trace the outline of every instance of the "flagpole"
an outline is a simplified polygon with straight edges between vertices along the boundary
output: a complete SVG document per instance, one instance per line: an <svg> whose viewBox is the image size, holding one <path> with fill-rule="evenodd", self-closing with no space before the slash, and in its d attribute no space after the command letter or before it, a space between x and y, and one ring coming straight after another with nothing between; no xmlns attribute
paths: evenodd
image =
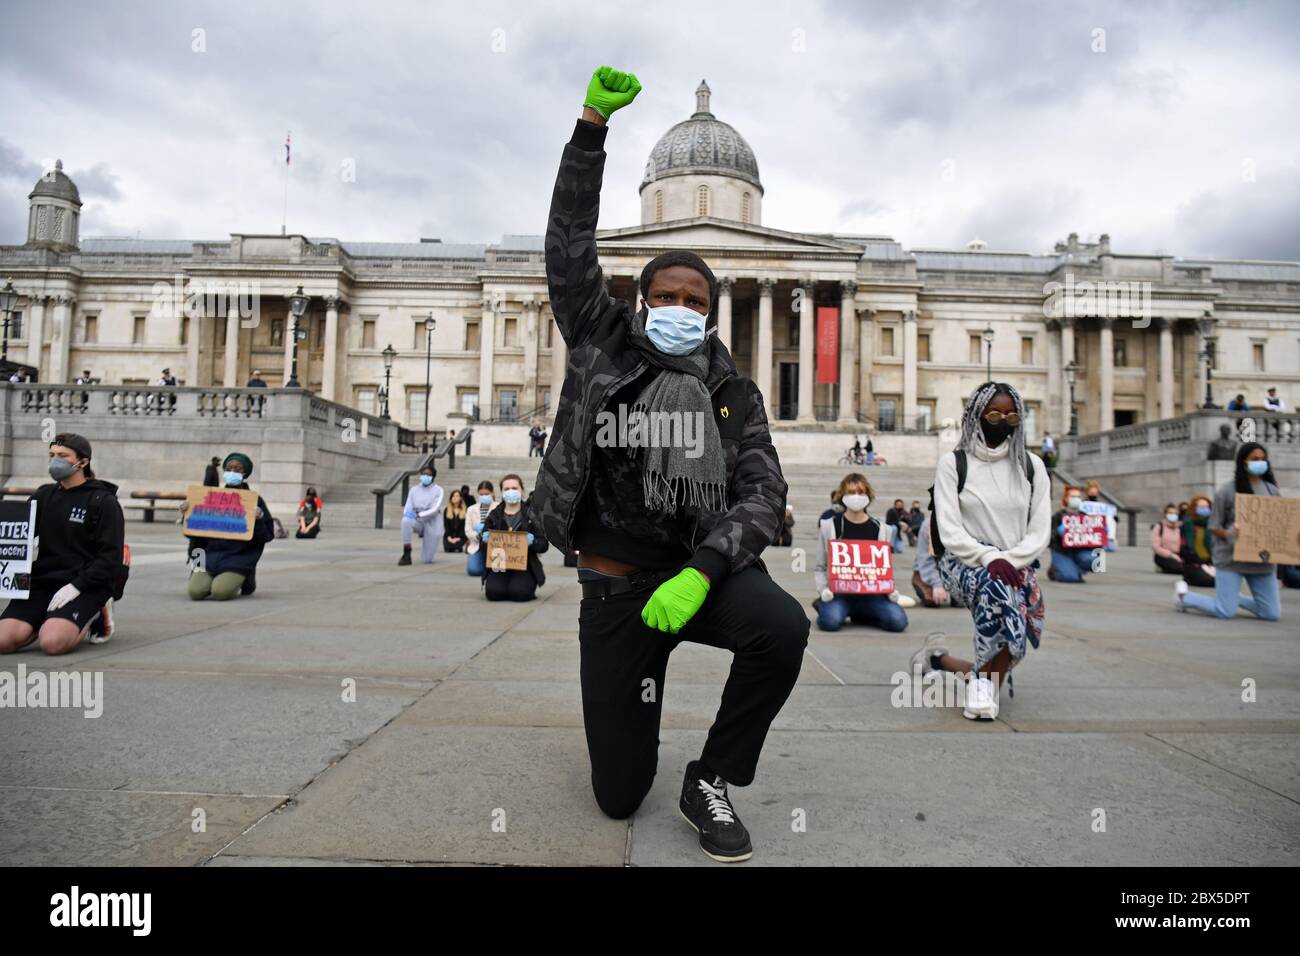
<svg viewBox="0 0 1300 956"><path fill-rule="evenodd" d="M290 140L290 134L286 135L286 166L282 215L282 228L281 232L282 236L286 235L287 223L287 201L289 186L289 180L291 169L289 146Z"/></svg>

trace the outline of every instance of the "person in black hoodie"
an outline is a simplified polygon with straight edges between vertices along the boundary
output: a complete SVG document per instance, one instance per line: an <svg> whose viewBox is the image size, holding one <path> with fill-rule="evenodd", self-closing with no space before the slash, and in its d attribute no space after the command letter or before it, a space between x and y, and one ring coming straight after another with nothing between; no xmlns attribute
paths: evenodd
<svg viewBox="0 0 1300 956"><path fill-rule="evenodd" d="M485 597L489 600L529 601L535 598L537 588L544 585L546 579L539 555L550 547L540 527L531 514L531 503L523 501L523 481L517 474L505 475L501 482L503 501L488 515L483 540L487 548L486 569L484 576ZM526 531L528 535L528 570L495 570L490 536L493 531Z"/></svg>
<svg viewBox="0 0 1300 956"><path fill-rule="evenodd" d="M274 525L267 505L259 494L252 538L246 541L187 535L192 570L187 589L191 600L200 600L210 597L215 600L229 600L241 595L251 594L256 588L255 570L266 543L274 538ZM252 459L242 453L232 452L223 461L223 486L232 489L251 490L247 482L253 471Z"/></svg>
<svg viewBox="0 0 1300 956"><path fill-rule="evenodd" d="M91 443L79 434L57 434L49 447L49 472L56 482L40 486L29 500L37 501L37 555L32 567L29 598L10 601L0 616L0 653L14 652L38 638L41 649L52 656L73 650L110 605L114 586L123 563L124 516L116 497L117 485L95 478L91 466ZM112 632L107 626L98 642L106 641Z"/></svg>

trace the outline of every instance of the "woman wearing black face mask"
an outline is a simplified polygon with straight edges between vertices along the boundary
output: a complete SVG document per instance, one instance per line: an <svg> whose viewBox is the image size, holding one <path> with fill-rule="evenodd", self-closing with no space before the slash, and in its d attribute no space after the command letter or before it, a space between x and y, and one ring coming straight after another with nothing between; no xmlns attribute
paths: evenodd
<svg viewBox="0 0 1300 956"><path fill-rule="evenodd" d="M1022 399L1011 385L990 382L978 388L967 404L957 448L940 458L934 485L934 519L938 532L935 550L945 588L971 610L975 626L974 659L970 662L951 656L942 635L932 635L912 657L913 671L945 670L968 676L964 714L969 719L995 719L999 710L999 688L1004 676L1025 656L1028 642L1037 648L1043 627L1044 607L1033 566L1050 539L1050 482L1041 458L1026 451L1021 423L1025 414Z"/></svg>

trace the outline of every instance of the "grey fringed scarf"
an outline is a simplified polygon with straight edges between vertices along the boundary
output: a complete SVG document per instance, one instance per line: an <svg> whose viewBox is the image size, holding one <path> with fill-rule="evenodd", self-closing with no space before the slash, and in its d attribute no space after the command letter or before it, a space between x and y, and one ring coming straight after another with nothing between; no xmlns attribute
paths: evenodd
<svg viewBox="0 0 1300 956"><path fill-rule="evenodd" d="M682 505L703 509L724 510L726 499L726 464L708 390L703 383L709 368L709 339L693 352L683 356L671 356L656 349L645 334L646 311L640 310L630 318L629 340L659 372L634 401L628 418L642 418L646 435L661 440L664 444L649 444L634 452L641 462L646 506L651 510L672 514ZM697 426L701 455L689 458L681 429L688 418ZM677 422L677 431L661 425L667 422Z"/></svg>

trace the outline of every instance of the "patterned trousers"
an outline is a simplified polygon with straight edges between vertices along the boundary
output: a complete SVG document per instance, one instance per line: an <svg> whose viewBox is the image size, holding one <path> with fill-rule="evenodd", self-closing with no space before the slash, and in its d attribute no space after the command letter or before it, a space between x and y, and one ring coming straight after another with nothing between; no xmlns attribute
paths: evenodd
<svg viewBox="0 0 1300 956"><path fill-rule="evenodd" d="M966 567L948 551L937 563L946 589L961 598L963 604L970 609L975 626L974 649L974 662L976 673L982 671L1004 646L1009 649L1011 669L1025 657L1028 642L1036 649L1039 645L1044 623L1044 603L1034 569L1026 568L1022 571L1023 583L1018 587L1011 587L992 578L984 567Z"/></svg>

